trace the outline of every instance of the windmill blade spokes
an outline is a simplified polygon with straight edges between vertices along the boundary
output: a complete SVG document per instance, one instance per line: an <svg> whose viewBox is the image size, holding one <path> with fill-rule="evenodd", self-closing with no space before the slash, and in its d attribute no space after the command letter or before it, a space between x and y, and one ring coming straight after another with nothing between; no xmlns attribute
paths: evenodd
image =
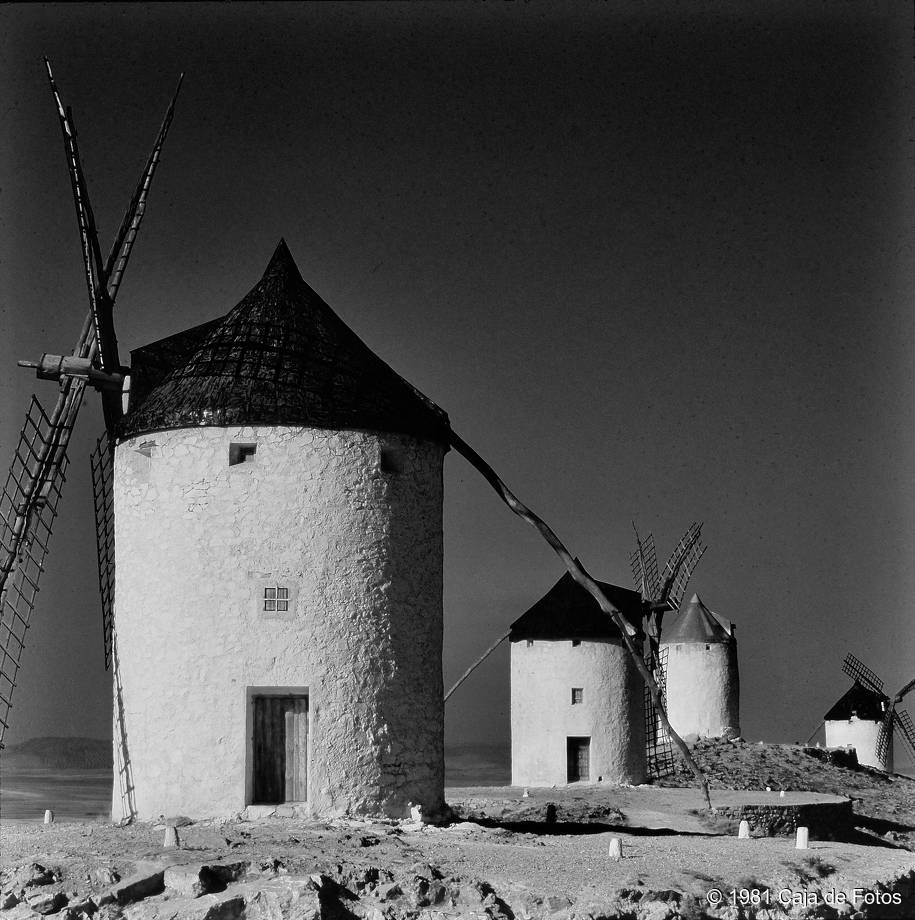
<svg viewBox="0 0 915 920"><path fill-rule="evenodd" d="M901 709L896 711L895 726L897 732L907 746L910 757L915 761L915 725L907 711Z"/></svg>
<svg viewBox="0 0 915 920"><path fill-rule="evenodd" d="M142 217L149 188L172 117L177 95L176 91L107 263L102 263L96 228L81 166L72 114L63 105L48 59L44 59L61 127L79 228L86 279L90 297L90 310L73 350L72 360L45 354L40 364L21 362L39 369L39 378L59 380L60 388L53 411L48 415L33 396L4 490L0 495L0 745L1 749L25 638L35 601L68 463L66 453L85 387L85 369L96 360L113 372L104 375L119 386L115 389L101 388L108 432L121 415L120 369L112 315L113 301ZM110 616L114 596L102 600L106 635L106 659L110 659L112 634ZM100 372L92 367L88 374L98 382Z"/></svg>
<svg viewBox="0 0 915 920"><path fill-rule="evenodd" d="M153 148L123 219L117 235L104 266L104 275L108 279L107 286L108 295L112 303L115 301L122 277L131 253L140 224L145 214L146 202L151 184L173 117L175 107L184 77L182 73L154 143Z"/></svg>
<svg viewBox="0 0 915 920"><path fill-rule="evenodd" d="M49 60L45 57L45 64L63 135L67 163L78 223L86 280L98 349L98 360L101 370L115 374L119 369L116 340L113 329L112 304L107 292L107 281L104 271L95 222L86 187L79 154L72 112L64 107Z"/></svg>
<svg viewBox="0 0 915 920"><path fill-rule="evenodd" d="M693 522L687 530L670 557L665 567L661 589L659 593L658 600L662 602L668 601L680 570L692 549L698 542L701 536L702 522Z"/></svg>
<svg viewBox="0 0 915 920"><path fill-rule="evenodd" d="M894 698L896 702L900 702L905 696L915 688L915 678L913 680L904 685L897 693Z"/></svg>
<svg viewBox="0 0 915 920"><path fill-rule="evenodd" d="M892 736L895 717L894 708L892 704L888 706L878 731L875 750L877 760L885 767L888 759L887 756Z"/></svg>
<svg viewBox="0 0 915 920"><path fill-rule="evenodd" d="M699 562L706 551L707 546L700 543L695 543L688 552L679 569L668 597L668 603L671 610L679 609L687 586Z"/></svg>
<svg viewBox="0 0 915 920"><path fill-rule="evenodd" d="M879 694L884 694L884 686L883 682L872 670L868 668L858 659L853 655L849 653L843 661L842 670L844 673L865 687Z"/></svg>
<svg viewBox="0 0 915 920"><path fill-rule="evenodd" d="M643 599L647 601L656 597L659 590L659 570L653 534L649 534L643 541L640 537L633 521L633 528L635 532L637 549L630 557L634 588L642 594Z"/></svg>

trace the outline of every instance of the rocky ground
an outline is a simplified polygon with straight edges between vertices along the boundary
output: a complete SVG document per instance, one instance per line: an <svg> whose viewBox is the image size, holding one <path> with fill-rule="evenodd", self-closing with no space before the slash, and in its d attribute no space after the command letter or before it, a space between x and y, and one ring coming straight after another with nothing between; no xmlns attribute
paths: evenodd
<svg viewBox="0 0 915 920"><path fill-rule="evenodd" d="M311 822L297 819L223 820L184 824L176 829L181 847L163 849L163 825L39 824L12 822L2 825L1 920L23 920L56 913L65 920L172 920L209 920L360 917L369 920L412 918L627 918L634 920L715 917L915 917L915 853L910 849L915 829L915 780L894 779L831 764L795 748L724 742L696 746L712 778L713 804L724 807L747 798L746 792L726 792L726 786L799 790L805 786L822 792L849 791L855 798L856 817L843 842L812 840L810 850L797 850L791 837L736 839L732 825L704 812L698 791L687 788L616 788L596 785L557 789L448 790L457 819L443 828L403 822ZM621 841L621 859L609 855L613 840Z"/></svg>

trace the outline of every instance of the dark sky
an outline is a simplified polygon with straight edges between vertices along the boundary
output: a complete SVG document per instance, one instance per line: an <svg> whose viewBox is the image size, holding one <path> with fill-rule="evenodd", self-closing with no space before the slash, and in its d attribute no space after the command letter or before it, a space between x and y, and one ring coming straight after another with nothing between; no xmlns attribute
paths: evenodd
<svg viewBox="0 0 915 920"><path fill-rule="evenodd" d="M85 168L105 250L116 229L180 70L187 77L144 224L117 303L121 352L225 313L256 283L279 237L285 236L305 278L377 353L449 412L453 425L554 528L597 578L630 585L631 520L655 536L664 559L689 522L702 519L710 547L689 590L738 624L744 734L752 739L804 740L847 685L840 662L852 650L896 688L915 674L915 492L913 264L912 11L906 3L703 2L574 3L4 6L0 10L3 90L0 201L0 464L6 466L30 391L52 403L55 389L14 363L71 348L87 306L62 144L40 57L47 53L79 127ZM87 454L103 425L94 397L81 416L72 449L73 467L18 691L10 741L52 733L103 735L109 730L109 689L102 662ZM563 571L544 543L501 505L473 470L453 453L446 460L445 547L446 684L553 584ZM453 741L508 739L508 653L503 647L448 704L447 735Z"/></svg>

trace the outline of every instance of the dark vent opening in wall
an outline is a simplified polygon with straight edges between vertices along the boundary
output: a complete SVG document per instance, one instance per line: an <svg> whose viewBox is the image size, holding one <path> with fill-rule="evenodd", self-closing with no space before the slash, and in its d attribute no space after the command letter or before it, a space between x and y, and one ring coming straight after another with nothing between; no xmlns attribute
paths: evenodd
<svg viewBox="0 0 915 920"><path fill-rule="evenodd" d="M248 462L253 462L257 448L256 444L250 443L230 443L229 450L229 466L232 466Z"/></svg>
<svg viewBox="0 0 915 920"><path fill-rule="evenodd" d="M380 452L380 459L379 466L382 473L393 475L402 473L402 461L398 451L388 448L383 448Z"/></svg>

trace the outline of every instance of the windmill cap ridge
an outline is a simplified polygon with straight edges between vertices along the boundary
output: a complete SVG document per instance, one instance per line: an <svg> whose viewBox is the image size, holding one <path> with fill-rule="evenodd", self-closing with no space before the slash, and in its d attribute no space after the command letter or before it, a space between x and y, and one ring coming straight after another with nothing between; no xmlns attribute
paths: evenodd
<svg viewBox="0 0 915 920"><path fill-rule="evenodd" d="M510 626L510 641L531 638L553 639L598 638L618 638L620 634L612 619L601 610L595 598L566 572L543 596ZM607 598L639 635L642 630L643 604L640 593L612 584L599 581L597 583Z"/></svg>
<svg viewBox="0 0 915 920"><path fill-rule="evenodd" d="M448 444L450 430L446 414L394 371L363 342L302 277L285 240L281 237L258 283L225 316L132 351L132 400L120 432L122 439L169 428L250 425L286 425L339 430L363 430L407 434Z"/></svg>
<svg viewBox="0 0 915 920"><path fill-rule="evenodd" d="M736 641L733 624L729 621L712 611L703 603L698 594L694 593L687 607L674 618L673 622L662 630L660 642L668 645L685 643L708 644L724 644Z"/></svg>

